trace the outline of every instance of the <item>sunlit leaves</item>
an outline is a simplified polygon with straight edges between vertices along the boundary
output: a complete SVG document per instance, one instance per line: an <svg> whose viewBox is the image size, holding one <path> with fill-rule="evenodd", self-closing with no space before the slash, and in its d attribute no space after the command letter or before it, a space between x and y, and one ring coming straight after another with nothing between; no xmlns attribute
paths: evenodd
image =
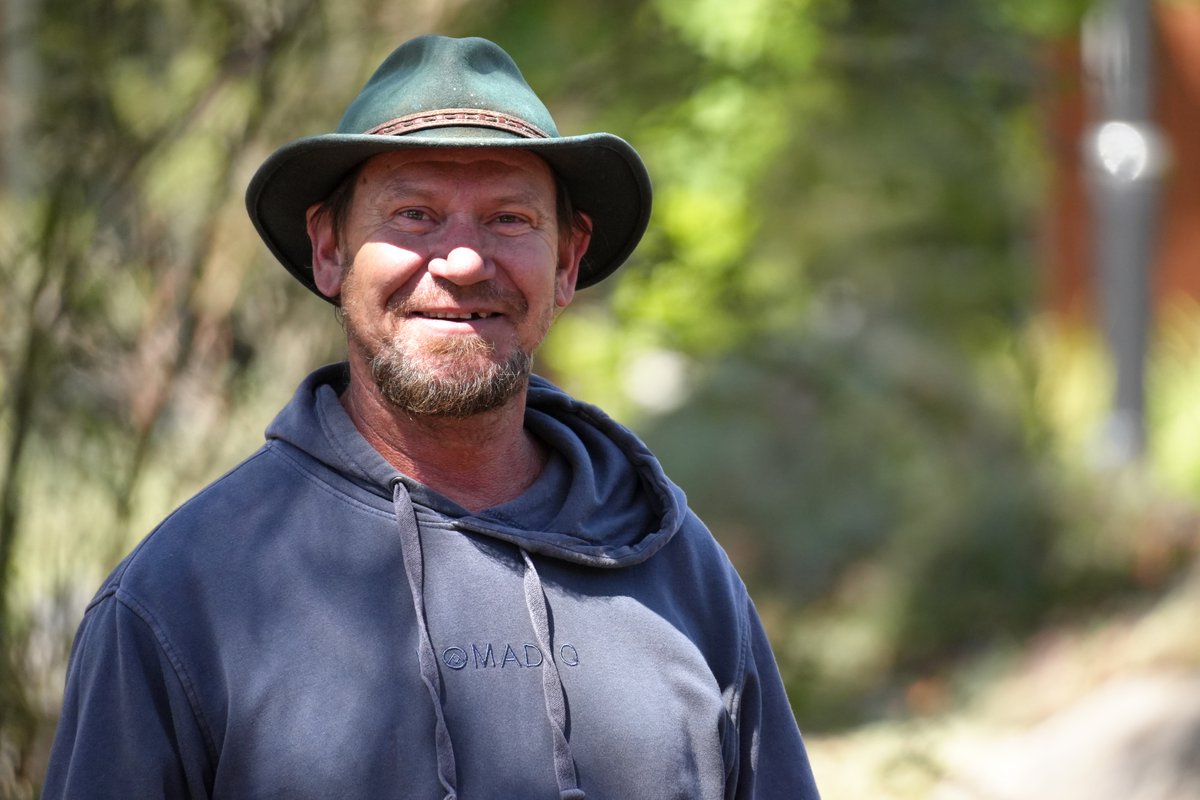
<svg viewBox="0 0 1200 800"><path fill-rule="evenodd" d="M822 33L814 9L835 4L816 0L743 0L734 7L723 0L655 0L654 6L667 24L680 32L681 36L707 58L735 68L776 64L795 69L810 64L815 57L822 39Z"/></svg>
<svg viewBox="0 0 1200 800"><path fill-rule="evenodd" d="M658 183L652 236L645 247L655 264L651 271L626 275L617 291L616 306L628 323L658 328L672 344L694 352L719 352L729 349L766 317L746 314L747 307L759 307L759 300L745 293L763 285L756 275L763 200L755 191L769 171L784 157L792 127L786 87L759 83L730 74L705 83L676 107L659 112L643 136L644 152Z"/></svg>
<svg viewBox="0 0 1200 800"><path fill-rule="evenodd" d="M1005 22L1029 33L1049 38L1067 37L1077 30L1081 19L1086 11L1096 5L1096 0L1055 0L1051 2L1044 0L1001 0L995 4L997 17Z"/></svg>
<svg viewBox="0 0 1200 800"><path fill-rule="evenodd" d="M112 96L112 103L119 123L136 135L149 136L166 126L174 124L187 115L199 96L209 88L217 70L212 52L197 47L183 49L160 63L133 56L124 57L111 67L107 82Z"/></svg>

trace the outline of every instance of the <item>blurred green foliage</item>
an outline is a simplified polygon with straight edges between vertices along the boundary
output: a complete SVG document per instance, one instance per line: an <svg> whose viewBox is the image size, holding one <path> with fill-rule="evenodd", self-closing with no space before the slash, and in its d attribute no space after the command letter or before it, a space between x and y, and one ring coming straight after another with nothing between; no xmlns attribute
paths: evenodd
<svg viewBox="0 0 1200 800"><path fill-rule="evenodd" d="M511 51L566 133L610 129L642 152L657 186L650 234L619 276L579 296L539 355L539 370L641 430L746 575L765 613L803 727L849 725L885 711L907 680L974 648L1017 639L1042 620L1133 584L1130 549L1120 536L1104 538L1106 520L1129 518L1062 458L1064 438L1086 423L1068 398L1103 396L1103 371L1087 371L1092 345L1069 346L1037 320L1038 254L1032 245L1046 169L1037 109L1043 43L1076 30L1085 1L751 0L735 5L707 0L428 0L403 4L334 0L7 0L9 17L4 104L20 113L6 131L0 238L3 492L0 549L6 663L1 734L12 793L33 792L53 720L66 644L87 595L108 568L172 506L249 451L303 373L340 352L333 317L269 259L245 219L240 197L251 171L281 142L329 129L376 63L401 40L426 31L489 36ZM1173 475L1196 475L1200 461L1174 450ZM1161 382L1190 392L1178 362Z"/></svg>

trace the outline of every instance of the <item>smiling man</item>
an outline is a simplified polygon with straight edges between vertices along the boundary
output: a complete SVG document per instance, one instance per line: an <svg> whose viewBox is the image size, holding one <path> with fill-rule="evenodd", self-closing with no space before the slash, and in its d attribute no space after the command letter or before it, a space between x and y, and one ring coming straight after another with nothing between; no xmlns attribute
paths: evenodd
<svg viewBox="0 0 1200 800"><path fill-rule="evenodd" d="M576 291L610 275L633 251L649 220L651 189L642 161L626 142L603 132L565 138L505 52L486 40L423 37L402 45L386 60L348 109L336 133L297 140L277 150L257 172L246 195L250 215L266 244L298 281L339 308L348 343L346 362L314 371L269 428L259 451L172 514L117 567L87 608L72 653L44 798L639 798L817 798L807 757L757 613L729 561L656 460L630 431L531 373L533 354Z"/></svg>
<svg viewBox="0 0 1200 800"><path fill-rule="evenodd" d="M360 167L336 197L351 201L343 214L329 201L307 210L314 282L322 295L339 299L349 343L349 386L340 399L347 412L371 445L402 471L473 511L513 498L541 473L544 460L540 442L524 427L524 401L533 355L558 311L570 302L590 236L586 215L558 222L555 180L546 162L528 151L457 147L438 151L410 150L375 156Z"/></svg>

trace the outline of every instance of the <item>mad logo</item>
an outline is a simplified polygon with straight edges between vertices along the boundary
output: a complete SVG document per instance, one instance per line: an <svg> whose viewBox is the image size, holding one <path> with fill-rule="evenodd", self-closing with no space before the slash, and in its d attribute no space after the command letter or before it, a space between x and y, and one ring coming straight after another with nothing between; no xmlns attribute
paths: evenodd
<svg viewBox="0 0 1200 800"><path fill-rule="evenodd" d="M451 646L443 649L441 655L443 663L449 668L456 671L472 667L476 669L503 669L507 668L520 669L541 667L545 660L545 655L537 645L527 643L522 645L505 644L502 650L490 643L484 644L473 643L468 646ZM577 649L568 642L557 647L554 658L557 664L569 667L577 667L580 663L580 657Z"/></svg>

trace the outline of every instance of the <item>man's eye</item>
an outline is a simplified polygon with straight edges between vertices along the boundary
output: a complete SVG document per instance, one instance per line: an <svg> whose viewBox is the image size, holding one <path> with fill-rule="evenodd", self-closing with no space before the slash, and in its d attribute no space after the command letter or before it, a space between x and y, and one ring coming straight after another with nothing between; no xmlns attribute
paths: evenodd
<svg viewBox="0 0 1200 800"><path fill-rule="evenodd" d="M502 224L521 224L526 222L525 218L516 214L506 214L497 215L496 221Z"/></svg>
<svg viewBox="0 0 1200 800"><path fill-rule="evenodd" d="M403 209L398 215L411 220L424 220L428 219L428 215L422 209Z"/></svg>

